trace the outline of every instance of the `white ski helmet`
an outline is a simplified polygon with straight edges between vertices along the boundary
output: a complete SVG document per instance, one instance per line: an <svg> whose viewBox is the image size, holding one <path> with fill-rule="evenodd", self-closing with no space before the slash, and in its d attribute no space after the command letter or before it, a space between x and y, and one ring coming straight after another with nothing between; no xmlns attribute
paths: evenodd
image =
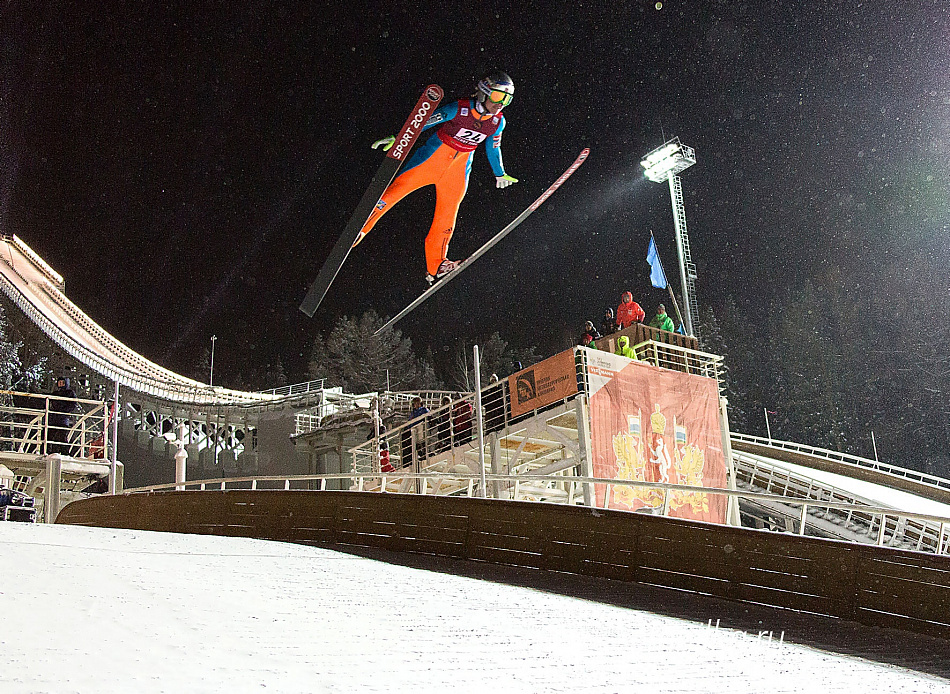
<svg viewBox="0 0 950 694"><path fill-rule="evenodd" d="M479 103L484 105L485 101L491 101L495 103L499 103L504 107L508 105L513 98L514 90L514 85L513 81L505 72L499 71L494 71L486 77L478 82L477 87L476 97Z"/></svg>

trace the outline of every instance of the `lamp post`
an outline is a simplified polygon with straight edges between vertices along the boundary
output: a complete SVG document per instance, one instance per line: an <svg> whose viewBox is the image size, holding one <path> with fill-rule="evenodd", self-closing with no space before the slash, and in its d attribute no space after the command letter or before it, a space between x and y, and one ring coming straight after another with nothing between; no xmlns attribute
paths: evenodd
<svg viewBox="0 0 950 694"><path fill-rule="evenodd" d="M694 315L698 320L698 307L696 299L695 282L697 278L695 266L691 261L682 191L679 174L696 163L694 149L683 144L675 137L648 153L641 162L646 178L656 183L668 181L670 189L681 281L684 309L684 322L687 333L691 336L695 336L693 321Z"/></svg>
<svg viewBox="0 0 950 694"><path fill-rule="evenodd" d="M209 388L213 388L214 355L215 345L217 339L216 335L211 335L211 342L210 368L209 375ZM218 458L218 423L216 420L214 427L213 456L215 468L217 466Z"/></svg>
<svg viewBox="0 0 950 694"><path fill-rule="evenodd" d="M211 338L210 370L209 375L209 386L213 386L214 359L215 343L217 339L216 335L212 335Z"/></svg>

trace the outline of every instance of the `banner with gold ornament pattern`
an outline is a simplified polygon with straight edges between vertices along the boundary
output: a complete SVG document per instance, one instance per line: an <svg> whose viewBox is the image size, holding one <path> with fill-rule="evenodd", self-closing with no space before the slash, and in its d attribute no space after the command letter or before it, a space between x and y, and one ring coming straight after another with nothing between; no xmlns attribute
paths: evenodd
<svg viewBox="0 0 950 694"><path fill-rule="evenodd" d="M588 374L593 472L595 477L662 482L684 485L723 488L727 485L725 458L722 449L718 410L718 384L714 379L661 368L597 350L584 349ZM725 524L726 497L682 490L673 490L670 497L669 516ZM612 486L608 508L633 511L645 508L662 509L663 489L629 486ZM597 505L603 508L607 485L596 485Z"/></svg>

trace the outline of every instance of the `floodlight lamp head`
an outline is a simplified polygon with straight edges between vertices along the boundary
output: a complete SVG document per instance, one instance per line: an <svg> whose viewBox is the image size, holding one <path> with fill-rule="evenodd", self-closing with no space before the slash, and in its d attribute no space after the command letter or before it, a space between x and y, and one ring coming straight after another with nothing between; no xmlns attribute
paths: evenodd
<svg viewBox="0 0 950 694"><path fill-rule="evenodd" d="M683 145L677 136L647 154L641 162L641 165L644 169L644 176L650 180L658 183L668 180L670 176L678 174L696 163L694 148Z"/></svg>

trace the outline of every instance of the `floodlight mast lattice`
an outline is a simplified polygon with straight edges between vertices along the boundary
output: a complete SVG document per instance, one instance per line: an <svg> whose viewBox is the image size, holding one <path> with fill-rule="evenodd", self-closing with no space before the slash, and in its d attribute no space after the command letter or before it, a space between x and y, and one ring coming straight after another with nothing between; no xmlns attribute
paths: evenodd
<svg viewBox="0 0 950 694"><path fill-rule="evenodd" d="M696 163L694 149L681 143L678 137L675 137L648 153L641 162L646 178L657 183L668 181L670 190L683 298L685 329L690 336L696 336L693 325L693 317L698 317L698 304L696 298L696 282L697 276L695 266L691 260L682 190L679 174Z"/></svg>

